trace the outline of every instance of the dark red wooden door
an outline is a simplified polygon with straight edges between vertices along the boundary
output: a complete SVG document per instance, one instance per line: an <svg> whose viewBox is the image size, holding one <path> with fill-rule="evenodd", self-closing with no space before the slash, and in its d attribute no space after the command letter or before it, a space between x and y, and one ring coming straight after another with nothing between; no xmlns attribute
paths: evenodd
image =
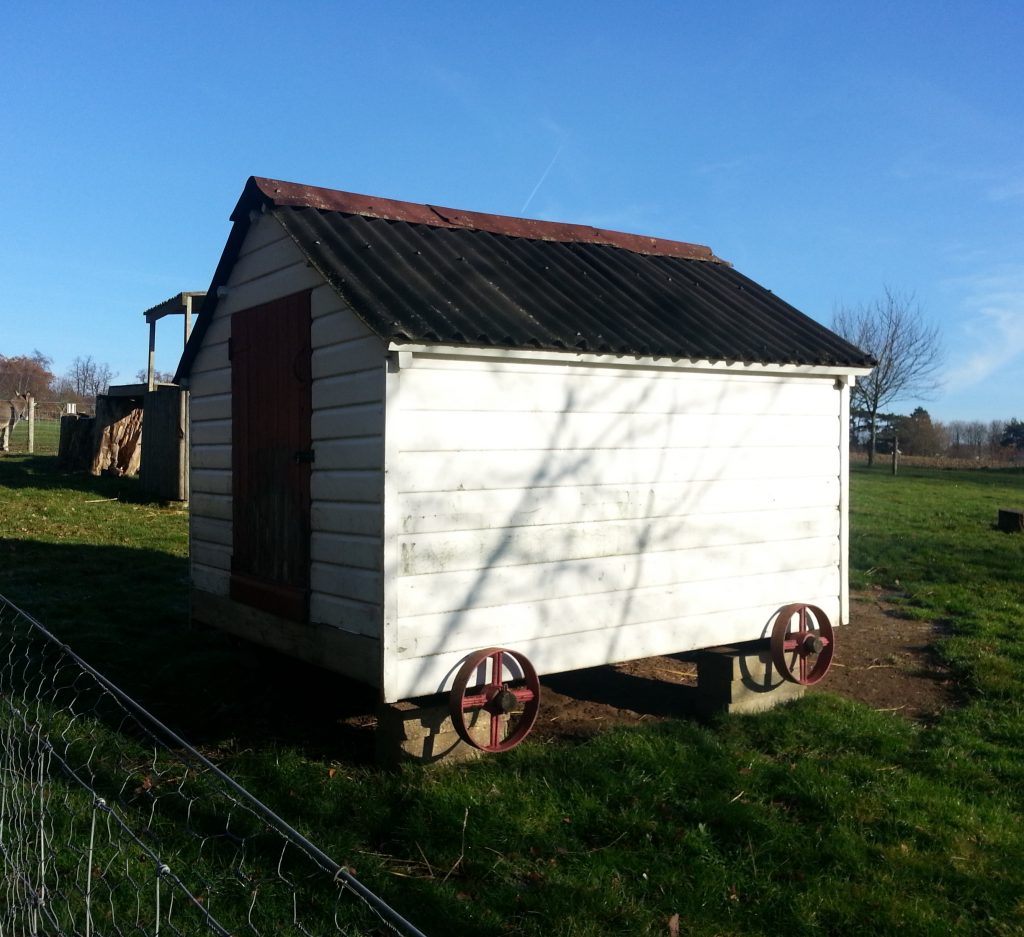
<svg viewBox="0 0 1024 937"><path fill-rule="evenodd" d="M310 551L311 389L310 293L306 291L233 314L231 321L233 526L231 598L288 619L304 621L308 618Z"/></svg>

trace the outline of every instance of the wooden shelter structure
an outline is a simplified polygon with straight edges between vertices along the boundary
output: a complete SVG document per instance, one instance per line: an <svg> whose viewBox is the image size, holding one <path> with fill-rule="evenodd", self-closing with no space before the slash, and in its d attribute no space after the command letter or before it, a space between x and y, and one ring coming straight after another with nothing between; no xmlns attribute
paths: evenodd
<svg viewBox="0 0 1024 937"><path fill-rule="evenodd" d="M149 328L149 349L146 381L142 383L111 385L104 394L97 395L95 417L74 413L62 417L59 459L62 467L87 470L94 474L109 472L121 475L139 475L143 490L161 499L188 501L188 394L176 384L157 380L155 369L156 323L168 315L184 315L184 343L188 341L194 316L206 295L203 290L180 293L143 312Z"/></svg>
<svg viewBox="0 0 1024 937"><path fill-rule="evenodd" d="M873 365L869 357L700 246L597 229L413 204L251 177L232 215L233 227L176 377L191 394L191 572L193 618L371 683L387 703L448 692L467 659L487 648L505 647L531 661L542 674L654 655L766 638L781 607L806 602L839 624L848 618L847 432L850 385Z"/></svg>

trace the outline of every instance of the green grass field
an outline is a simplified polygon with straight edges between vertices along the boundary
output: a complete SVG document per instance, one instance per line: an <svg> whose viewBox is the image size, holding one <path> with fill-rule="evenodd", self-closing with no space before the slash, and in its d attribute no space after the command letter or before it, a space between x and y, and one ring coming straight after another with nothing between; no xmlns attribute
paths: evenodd
<svg viewBox="0 0 1024 937"><path fill-rule="evenodd" d="M510 754L451 768L385 773L367 765L337 721L354 691L329 675L187 626L186 514L180 509L143 502L133 481L55 475L50 458L0 458L1 592L41 620L89 660L218 759L221 765L430 935L567 935L647 934L742 935L1024 935L1024 537L994 530L997 508L1024 505L1024 472L1014 471L852 471L851 548L854 586L880 585L899 595L903 612L941 623L948 634L937 649L956 675L964 702L927 729L836 697L815 695L771 713L701 724L686 719L608 732L586 742L550 744L528 741Z"/></svg>

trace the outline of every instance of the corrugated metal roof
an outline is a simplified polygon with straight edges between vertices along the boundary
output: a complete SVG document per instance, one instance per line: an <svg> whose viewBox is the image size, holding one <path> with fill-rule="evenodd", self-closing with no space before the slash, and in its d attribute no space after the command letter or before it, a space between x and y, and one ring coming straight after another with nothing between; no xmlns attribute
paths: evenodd
<svg viewBox="0 0 1024 937"><path fill-rule="evenodd" d="M236 224L178 373L186 374L216 301L216 286L226 281L254 209L271 210L310 261L369 327L384 339L397 342L537 349L694 360L863 367L874 364L870 357L719 259L706 247L591 228L443 209L251 178L232 217Z"/></svg>

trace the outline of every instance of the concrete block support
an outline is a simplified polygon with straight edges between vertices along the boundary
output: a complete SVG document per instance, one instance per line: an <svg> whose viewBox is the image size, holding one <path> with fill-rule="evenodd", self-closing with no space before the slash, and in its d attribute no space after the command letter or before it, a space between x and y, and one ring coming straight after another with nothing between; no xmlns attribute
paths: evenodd
<svg viewBox="0 0 1024 937"><path fill-rule="evenodd" d="M379 705L376 733L376 759L378 764L389 766L410 762L427 763L464 761L481 757L484 753L464 742L457 734L450 719L448 696L435 696ZM474 725L470 726L471 731L482 732L487 727Z"/></svg>
<svg viewBox="0 0 1024 937"><path fill-rule="evenodd" d="M709 715L720 712L735 713L752 713L766 710L785 702L800 698L806 692L804 686L784 680L776 671L767 647L722 647L708 650L697 656L698 679L697 708L702 714Z"/></svg>

